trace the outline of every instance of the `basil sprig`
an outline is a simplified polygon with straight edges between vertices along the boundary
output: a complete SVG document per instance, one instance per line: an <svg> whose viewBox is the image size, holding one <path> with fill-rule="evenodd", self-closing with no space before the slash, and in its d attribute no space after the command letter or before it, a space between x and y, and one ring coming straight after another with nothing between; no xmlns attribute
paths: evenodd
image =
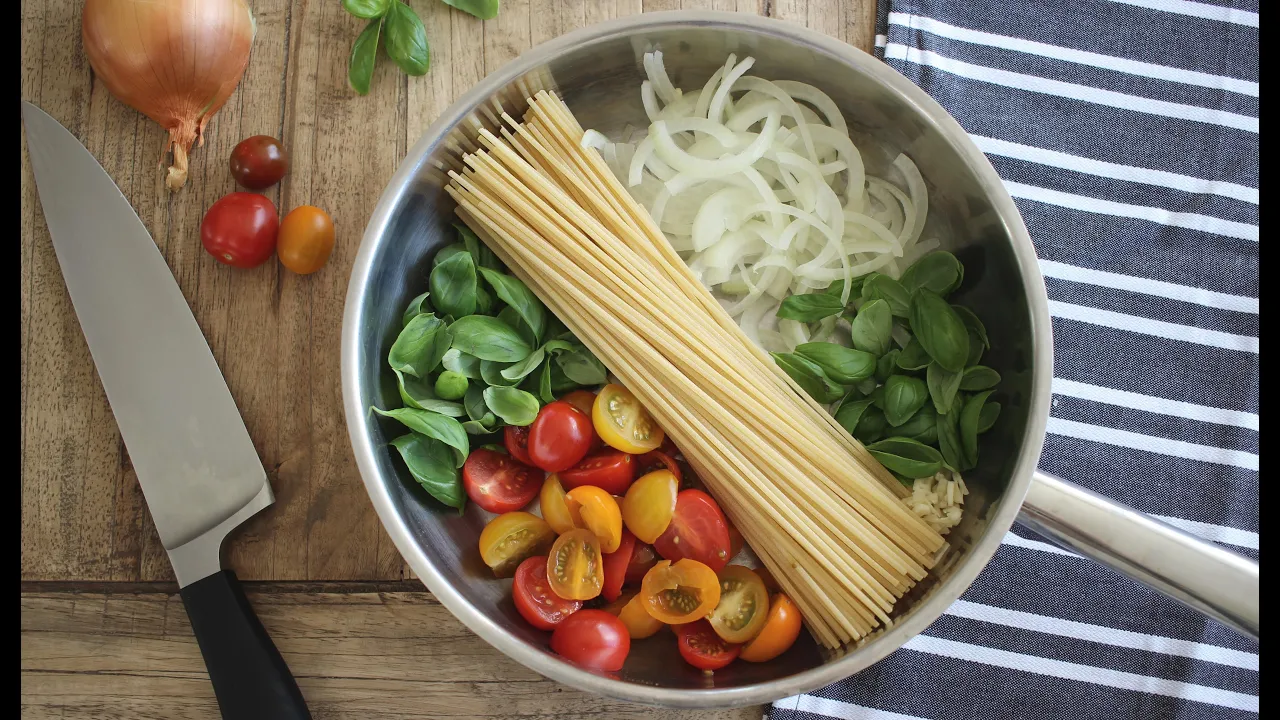
<svg viewBox="0 0 1280 720"><path fill-rule="evenodd" d="M360 95L368 94L376 61L379 42L385 38L384 46L388 56L408 76L421 76L428 72L430 65L430 52L424 24L418 14L403 0L342 0L343 8L354 17L370 21L354 43L349 61L348 79L352 88ZM498 15L500 0L443 0L447 4L483 20L492 19ZM477 255L476 261L485 260Z"/></svg>

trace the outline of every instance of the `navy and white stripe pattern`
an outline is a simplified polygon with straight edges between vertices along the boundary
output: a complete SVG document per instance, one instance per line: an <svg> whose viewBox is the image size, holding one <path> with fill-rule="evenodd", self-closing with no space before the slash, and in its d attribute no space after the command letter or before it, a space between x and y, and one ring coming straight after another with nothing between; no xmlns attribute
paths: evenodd
<svg viewBox="0 0 1280 720"><path fill-rule="evenodd" d="M1257 558L1259 520L1258 14L1256 0L881 0L877 53L945 106L987 154L1025 217L1046 278L1055 342L1054 400L1041 467L1161 518L1184 530ZM1258 644L1016 525L991 563L967 593L936 624L878 665L828 688L775 703L770 720L846 720L1216 719L1258 716Z"/></svg>

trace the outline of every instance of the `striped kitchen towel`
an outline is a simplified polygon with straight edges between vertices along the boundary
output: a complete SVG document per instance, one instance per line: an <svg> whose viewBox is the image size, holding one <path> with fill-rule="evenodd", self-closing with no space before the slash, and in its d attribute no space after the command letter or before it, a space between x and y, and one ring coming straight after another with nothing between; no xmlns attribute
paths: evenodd
<svg viewBox="0 0 1280 720"><path fill-rule="evenodd" d="M1146 511L1184 530L1257 558L1259 521L1258 9L1256 0L882 0L877 54L943 104L989 157L1025 218L1046 278L1055 344L1054 396L1041 468ZM876 666L827 688L775 703L770 720L837 718L862 720L1195 719L1249 718L1258 716L1258 644L1016 525L993 560L961 600L923 634Z"/></svg>

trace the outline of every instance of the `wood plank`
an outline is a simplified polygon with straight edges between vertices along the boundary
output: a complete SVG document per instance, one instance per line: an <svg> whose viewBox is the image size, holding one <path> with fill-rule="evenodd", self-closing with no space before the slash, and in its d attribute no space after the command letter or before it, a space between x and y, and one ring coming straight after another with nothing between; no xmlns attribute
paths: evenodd
<svg viewBox="0 0 1280 720"><path fill-rule="evenodd" d="M498 653L464 627L428 593L253 593L250 598L293 672L316 720L375 717L390 720L432 719L593 718L672 720L755 720L762 715L760 706L720 711L682 711L645 707L586 694L549 681ZM21 600L21 717L29 719L99 720L125 718L172 720L216 717L216 706L207 674L178 596L166 594L118 594L26 593Z"/></svg>

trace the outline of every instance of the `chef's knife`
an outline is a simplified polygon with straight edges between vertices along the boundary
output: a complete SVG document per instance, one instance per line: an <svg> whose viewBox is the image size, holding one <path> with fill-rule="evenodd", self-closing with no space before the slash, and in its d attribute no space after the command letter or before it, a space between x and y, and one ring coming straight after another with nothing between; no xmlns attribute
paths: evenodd
<svg viewBox="0 0 1280 720"><path fill-rule="evenodd" d="M309 720L310 716L294 678L250 606L234 573L221 568L221 544L228 533L274 500L266 474L215 359L163 257L132 207L94 157L59 123L32 104L23 101L23 118L39 197L67 288L159 535L173 565L186 608L225 720Z"/></svg>

